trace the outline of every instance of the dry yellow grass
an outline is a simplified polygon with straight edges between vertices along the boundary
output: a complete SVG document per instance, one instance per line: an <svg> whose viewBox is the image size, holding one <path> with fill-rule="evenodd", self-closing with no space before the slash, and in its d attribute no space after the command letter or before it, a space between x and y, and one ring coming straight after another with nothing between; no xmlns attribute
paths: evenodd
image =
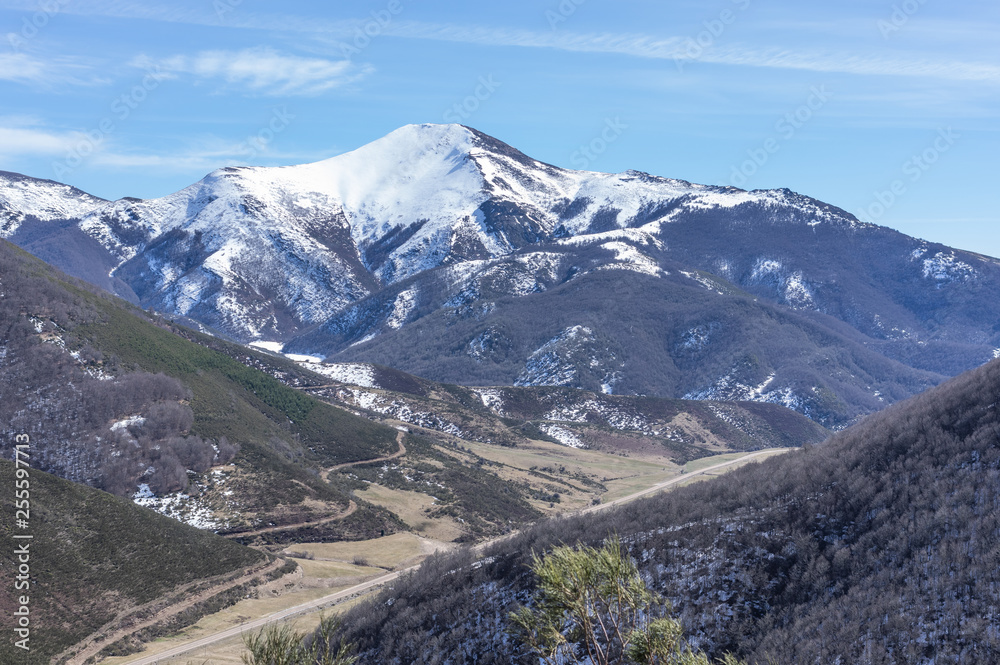
<svg viewBox="0 0 1000 665"><path fill-rule="evenodd" d="M426 539L412 533L400 533L366 541L327 543L309 543L297 544L288 548L286 552L304 553L313 557L315 562L324 561L352 563L357 557L366 560L369 565L383 569L392 569L409 565L417 559L437 550L448 547L446 543Z"/></svg>
<svg viewBox="0 0 1000 665"><path fill-rule="evenodd" d="M346 578L353 579L367 577L384 573L381 568L369 566L360 566L340 561L331 561L300 559L295 559L302 569L305 577L325 580L329 579Z"/></svg>
<svg viewBox="0 0 1000 665"><path fill-rule="evenodd" d="M391 489L373 483L368 485L366 491L357 493L360 498L386 508L394 513L418 534L431 539L447 542L451 542L463 535L464 531L459 523L451 517L445 517L432 519L428 517L425 511L434 507L434 499L427 494Z"/></svg>
<svg viewBox="0 0 1000 665"><path fill-rule="evenodd" d="M154 654L240 624L255 618L269 615L281 610L325 596L343 588L348 588L351 584L336 587L305 589L288 593L280 596L255 599L246 599L217 613L202 618L199 622L175 635L158 639L147 645L142 655ZM219 663L233 664L241 663L240 654L244 651L241 638L233 638L216 644L209 648L189 653L179 657L160 661L158 665L201 665L207 661L211 665ZM319 622L319 612L291 619L288 624L301 632L315 629ZM139 654L128 657L115 657L101 661L101 665L121 665L135 658Z"/></svg>
<svg viewBox="0 0 1000 665"><path fill-rule="evenodd" d="M675 487L680 487L717 477L750 463L757 463L774 456L784 454L794 449L784 448L766 450L761 454L742 462L737 462L723 469L703 473L693 477L689 480L678 483ZM684 467L686 473L691 473L722 462L736 460L747 453L733 453L708 458L704 458L690 462Z"/></svg>
<svg viewBox="0 0 1000 665"><path fill-rule="evenodd" d="M433 506L433 499L425 494L395 490L373 484L361 495L367 500L390 509L418 533L401 533L369 541L353 542L296 544L285 551L308 554L313 559L298 559L306 584L311 580L336 580L337 587L302 588L279 596L244 600L230 608L205 618L176 636L158 640L148 647L147 653L161 651L208 634L329 594L354 584L346 581L353 575L357 581L384 570L412 565L435 550L449 547L451 541L463 533L459 524L451 518L429 520L423 510ZM606 503L681 475L681 469L664 458L626 457L538 442L512 449L467 442L462 443L478 455L509 466L502 471L504 477L525 479L537 484L539 479L527 473L530 467L565 467L564 471L554 475L580 487L585 487L573 474L583 474L600 481L609 489L601 498ZM159 665L238 665L243 648L242 641L235 638L178 658L160 661ZM565 512L588 504L593 492L567 490L554 512ZM729 453L696 460L683 467L687 474L719 463L737 459L746 453ZM316 612L290 620L290 625L298 631L310 631L318 625L320 613ZM694 476L673 486L678 487L722 474L742 465L737 463L720 470ZM329 614L344 611L360 600L354 599L325 612ZM130 658L112 658L101 662L107 665L122 665ZM770 456L785 453L788 449L777 449L754 459L758 461ZM368 566L354 565L355 558L365 559Z"/></svg>
<svg viewBox="0 0 1000 665"><path fill-rule="evenodd" d="M664 457L615 455L593 450L577 449L541 441L534 441L514 448L501 448L473 442L462 444L484 458L510 466L502 474L537 485L543 481L527 472L533 467L541 468L565 469L552 475L580 489L574 490L564 487L560 491L563 500L552 509L545 504L535 506L550 514L573 510L590 504L592 498L599 493L572 476L583 476L602 483L609 491L601 496L604 502L622 497L678 475L679 467Z"/></svg>

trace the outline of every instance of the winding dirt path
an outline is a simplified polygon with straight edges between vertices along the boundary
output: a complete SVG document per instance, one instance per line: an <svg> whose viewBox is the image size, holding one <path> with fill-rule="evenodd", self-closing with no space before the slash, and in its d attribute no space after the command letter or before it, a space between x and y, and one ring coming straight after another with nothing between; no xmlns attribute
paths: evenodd
<svg viewBox="0 0 1000 665"><path fill-rule="evenodd" d="M185 597L183 601L168 605L147 618L109 633L104 632L112 626L119 625L131 615L141 611L151 604L147 604L123 613L84 640L73 647L75 654L66 661L66 665L81 665L106 647L138 631L161 622L186 610L196 604L206 600L222 592L250 581L255 578L270 573L285 564L280 557L262 568L257 568L235 579L212 586L194 595ZM183 593L183 587L173 593ZM198 582L184 586L192 586Z"/></svg>
<svg viewBox="0 0 1000 665"><path fill-rule="evenodd" d="M405 446L403 441L406 433L402 431L397 432L396 440L399 450L395 453L383 457L340 464L327 469L320 475L324 481L328 481L329 474L342 469L360 465L388 461L399 458L406 454Z"/></svg>
<svg viewBox="0 0 1000 665"><path fill-rule="evenodd" d="M320 525L344 519L355 512L359 506L352 500L349 500L349 506L343 513L330 517L323 518L319 520L309 521L265 528L252 531L226 534L221 534L228 538L239 538L253 536L282 531L292 530L307 527Z"/></svg>
<svg viewBox="0 0 1000 665"><path fill-rule="evenodd" d="M224 534L226 538L242 538L282 531L286 531L313 526L318 526L343 519L354 513L358 507L354 501L350 499L348 508L345 512L338 515L317 520L264 528L252 531ZM407 453L403 440L406 433L402 431L397 431L396 442L399 447L398 451L387 456L371 459L339 464L325 470L320 476L327 483L330 473L341 469L359 465L393 460L403 456Z"/></svg>
<svg viewBox="0 0 1000 665"><path fill-rule="evenodd" d="M392 581L404 574L419 568L419 564L407 568L387 573L336 593L230 628L154 655L138 656L135 660L129 661L127 665L154 665L159 661L169 659L241 634L248 631L254 631L266 625L284 620L290 617L310 612L331 604L367 593ZM590 513L608 509L639 498L658 492L696 476L716 471L722 468L742 463L764 455L774 454L773 450L750 453L733 460L720 463L676 477L608 503L589 507L569 514ZM489 546L513 536L515 534L507 534L473 546L473 552L483 553Z"/></svg>

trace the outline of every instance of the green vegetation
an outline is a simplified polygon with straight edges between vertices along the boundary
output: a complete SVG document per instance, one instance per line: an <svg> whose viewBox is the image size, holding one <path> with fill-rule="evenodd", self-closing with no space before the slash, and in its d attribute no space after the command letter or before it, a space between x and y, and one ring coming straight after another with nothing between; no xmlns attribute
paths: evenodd
<svg viewBox="0 0 1000 665"><path fill-rule="evenodd" d="M253 436L254 431L298 440L309 451L308 460L327 466L366 459L390 452L393 448L395 432L391 429L354 416L285 385L256 368L250 367L222 351L186 340L174 327L160 321L161 328L143 320L113 300L102 300L100 308L101 322L82 326L81 333L92 338L95 346L105 352L115 354L122 362L150 372L162 372L181 379L193 392L192 407L195 411L196 429L212 433L236 430L238 434L251 439L262 439L261 435ZM241 356L248 357L254 353L241 348ZM225 347L222 343L201 339L205 344L212 343ZM235 355L237 347L232 346L226 350ZM187 331L193 337L206 337Z"/></svg>
<svg viewBox="0 0 1000 665"><path fill-rule="evenodd" d="M21 651L10 646L12 614L5 608L1 620L6 646L0 648L0 664L48 663L50 658L107 624L121 611L147 604L183 585L228 574L266 562L265 555L205 531L188 526L138 506L129 501L32 469L30 473L31 515L30 567L32 578L31 596L31 652L27 661ZM0 486L14 488L14 464L0 459ZM11 545L0 552L0 563L4 570L15 570L17 558ZM3 541L13 543L13 519L0 524Z"/></svg>
<svg viewBox="0 0 1000 665"><path fill-rule="evenodd" d="M548 665L589 662L598 665L710 665L706 654L693 652L685 644L680 623L670 615L670 604L648 589L635 564L615 536L599 549L588 547L558 547L544 556L533 555L532 570L538 580L531 608L523 607L511 613L509 618L526 644ZM726 655L718 662L724 665L741 665L732 655Z"/></svg>
<svg viewBox="0 0 1000 665"><path fill-rule="evenodd" d="M258 524L309 520L344 509L349 501L344 490L319 479L320 470L339 463L375 458L395 449L395 430L346 412L300 392L256 367L254 352L177 327L64 275L6 243L0 243L0 275L6 294L0 303L0 370L0 418L5 432L30 433L39 469L123 496L134 494L139 483L148 483L157 496L187 489L234 531ZM231 461L236 464L226 486L216 488L195 475ZM364 520L371 507L360 503L356 520Z"/></svg>
<svg viewBox="0 0 1000 665"><path fill-rule="evenodd" d="M245 635L244 640L246 651L242 656L242 662L246 665L353 665L359 658L351 655L353 645L341 641L336 646L332 646L334 632L339 628L339 623L336 619L323 617L320 621L320 625L313 635L300 634L284 624L267 626L258 632Z"/></svg>

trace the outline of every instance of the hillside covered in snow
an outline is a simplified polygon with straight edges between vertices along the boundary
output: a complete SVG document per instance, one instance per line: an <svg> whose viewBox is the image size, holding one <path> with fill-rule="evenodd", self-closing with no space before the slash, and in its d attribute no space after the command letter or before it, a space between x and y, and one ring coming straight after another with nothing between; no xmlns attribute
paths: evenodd
<svg viewBox="0 0 1000 665"><path fill-rule="evenodd" d="M995 298L1000 272L997 260L921 241L859 220L838 208L786 190L743 190L694 184L633 171L613 174L566 170L537 161L493 138L461 125L410 125L352 152L313 164L276 168L225 168L176 193L158 199L103 201L57 183L0 173L0 234L59 267L141 305L241 341L268 344L287 352L345 361L373 361L437 380L484 385L561 385L613 393L764 401L788 406L834 428L991 359L1000 347Z"/></svg>

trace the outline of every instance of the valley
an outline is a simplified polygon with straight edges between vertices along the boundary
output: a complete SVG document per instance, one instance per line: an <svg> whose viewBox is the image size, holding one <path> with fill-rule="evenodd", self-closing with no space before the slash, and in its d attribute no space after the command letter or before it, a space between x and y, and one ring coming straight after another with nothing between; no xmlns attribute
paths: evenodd
<svg viewBox="0 0 1000 665"><path fill-rule="evenodd" d="M230 554L216 563L289 556L300 544L349 543L412 535L433 549L502 536L540 518L613 500L672 478L687 462L708 456L821 441L827 431L803 416L776 405L612 396L559 387L470 388L433 382L381 366L327 364L275 355L211 336L131 306L57 271L9 244L0 243L3 343L0 405L6 432L30 432L37 470L72 479L76 486L120 503L85 501L54 516L45 526L52 553L78 550L74 571L103 570L101 543L115 536L100 525L126 522L122 556L135 558L147 514L172 523L172 529L159 529L148 546L175 567L191 543ZM45 578L40 593L51 598L94 598L70 625L49 623L60 614L42 605L40 630L52 630L51 646L61 651L92 635L81 656L120 654L255 597L270 608L290 571L275 563L255 577L213 589L207 563L164 578L165 586L135 587L139 580L75 575ZM295 603L322 597L332 582L367 572L353 562L301 560L306 585L296 587ZM59 525L92 521L94 547L79 548L76 532ZM132 512L108 521L108 505Z"/></svg>
<svg viewBox="0 0 1000 665"><path fill-rule="evenodd" d="M39 631L50 638L37 661L144 663L170 658L237 662L240 631L292 617L302 629L314 628L324 607L344 614L343 634L372 662L415 662L426 634L450 654L486 653L485 662L518 662L499 617L526 598L525 556L563 539L586 544L619 532L648 579L672 599L700 649L766 655L835 652L789 636L795 621L818 633L829 612L838 612L845 636L857 633L855 598L892 606L877 590L887 565L932 565L918 553L962 534L927 517L934 509L926 487L907 488L929 503L907 517L913 536L886 563L859 544L888 541L887 521L875 537L865 530L900 491L899 473L928 483L923 467L937 469L957 488L967 446L977 481L990 485L993 472L976 467L992 425L969 385L993 386L1000 339L994 293L1000 286L1000 262L860 221L842 209L785 189L743 191L628 171L612 174L559 169L462 125L410 125L349 153L316 163L281 168L226 167L165 198L106 201L59 183L0 171L0 411L3 436L27 434L50 497L80 496L76 504L55 497L41 537L54 552L77 551L68 576L41 578ZM108 575L102 547L119 529L125 536L111 559L128 571L122 580ZM161 557L167 570L146 587L139 567ZM923 447L928 430L954 457L939 461ZM973 596L979 577L957 591L938 579L934 593ZM921 469L909 469L900 450L917 445ZM923 624L965 631L929 615ZM62 621L57 607L85 607ZM849 556L869 567L846 572ZM414 612L397 616L396 599ZM437 588L442 573L456 584Z"/></svg>
<svg viewBox="0 0 1000 665"><path fill-rule="evenodd" d="M415 570L427 555L454 548L444 543L401 534L368 542L325 544L303 543L283 552L300 566L297 583L279 582L293 588L273 599L242 602L215 615L209 616L177 635L152 643L143 653L123 658L109 658L102 661L106 665L183 665L193 658L206 659L213 663L239 663L243 647L242 634L276 622L287 623L299 630L315 628L320 613L340 612L351 607L367 595L391 584L399 576ZM565 514L589 514L623 504L716 473L723 473L748 463L788 451L770 450L698 460L685 475L674 473L671 479L618 498L608 504L588 506ZM308 586L322 582L336 589L317 598L305 600L319 591ZM483 552L496 541L487 541L474 546L474 551ZM391 571L384 574L376 574L379 569Z"/></svg>

